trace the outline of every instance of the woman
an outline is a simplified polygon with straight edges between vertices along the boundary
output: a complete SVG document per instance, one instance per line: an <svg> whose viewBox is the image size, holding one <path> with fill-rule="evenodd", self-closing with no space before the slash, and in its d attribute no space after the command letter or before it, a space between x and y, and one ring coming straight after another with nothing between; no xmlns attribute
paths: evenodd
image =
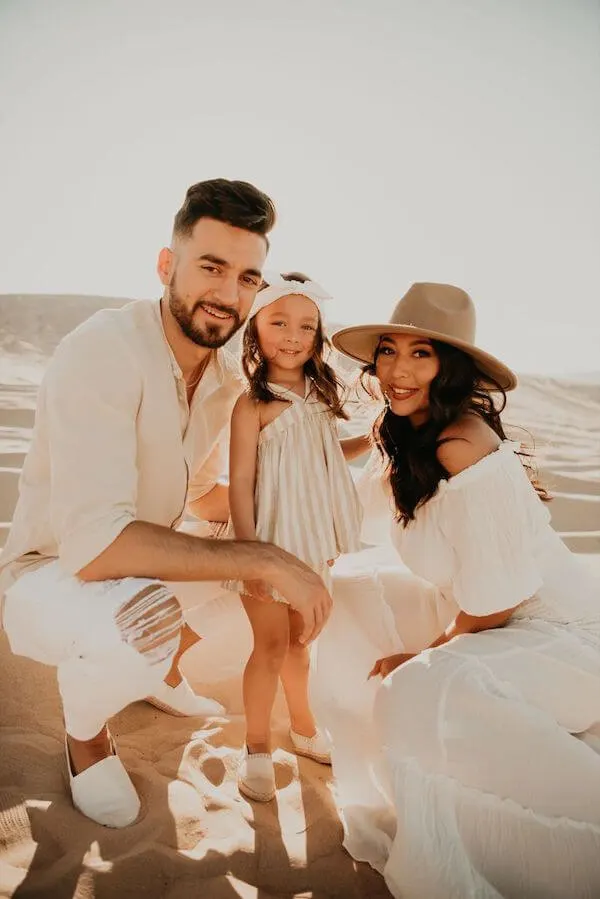
<svg viewBox="0 0 600 899"><path fill-rule="evenodd" d="M421 651L381 652L370 669L371 678L384 678L374 697L372 729L363 720L367 704L351 680L359 661L358 636L364 629L374 646L382 635L385 600L394 597L393 578L371 579L383 598L363 609L364 623L354 621L351 663L344 674L339 652L335 681L352 693L359 715L352 721L352 703L332 694L322 702L321 719L330 729L334 743L333 763L345 819L347 849L383 872L393 895L404 899L600 897L600 756L585 741L586 731L600 719L600 589L551 528L544 489L537 484L528 458L506 439L494 395L503 401L517 379L505 365L475 346L475 312L469 295L454 286L416 283L397 305L389 324L346 328L333 336L335 348L361 363L378 380L386 404L373 433L384 469L384 477L374 481L372 464L360 485L368 517L391 506L392 542L406 565L418 576L417 603L429 603L431 632ZM322 638L319 680L323 679L340 631L340 621ZM334 591L339 614L358 607L349 578ZM410 618L404 614L399 623L410 634Z"/></svg>

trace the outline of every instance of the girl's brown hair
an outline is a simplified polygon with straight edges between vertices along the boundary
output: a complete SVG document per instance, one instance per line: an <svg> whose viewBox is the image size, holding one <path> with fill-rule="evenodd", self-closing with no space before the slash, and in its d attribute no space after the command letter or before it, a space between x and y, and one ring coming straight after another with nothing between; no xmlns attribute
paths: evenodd
<svg viewBox="0 0 600 899"><path fill-rule="evenodd" d="M317 396L329 409L335 417L347 420L349 417L343 407L343 385L336 375L333 369L324 359L324 350L330 348L331 344L324 331L320 314L319 315L313 354L304 366L305 375L311 380L313 389ZM243 333L242 346L242 367L248 382L248 394L254 400L267 403L281 399L268 388L268 363L261 354L256 323L256 314L248 319ZM311 280L307 275L299 272L287 272L280 276L287 281L297 281L301 283ZM269 286L265 281L261 289Z"/></svg>

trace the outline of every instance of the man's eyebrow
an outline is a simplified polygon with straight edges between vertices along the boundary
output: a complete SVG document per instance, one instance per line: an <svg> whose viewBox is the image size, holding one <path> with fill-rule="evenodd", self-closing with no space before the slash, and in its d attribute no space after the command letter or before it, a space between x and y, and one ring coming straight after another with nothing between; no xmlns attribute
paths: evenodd
<svg viewBox="0 0 600 899"><path fill-rule="evenodd" d="M208 261L220 266L228 267L229 263L225 260L221 258L209 253L205 253L197 257L197 261Z"/></svg>
<svg viewBox="0 0 600 899"><path fill-rule="evenodd" d="M199 255L196 261L207 261L225 268L231 267L229 262L226 260L209 253ZM254 276L258 278L262 278L262 273L259 269L249 268L244 271L244 274Z"/></svg>

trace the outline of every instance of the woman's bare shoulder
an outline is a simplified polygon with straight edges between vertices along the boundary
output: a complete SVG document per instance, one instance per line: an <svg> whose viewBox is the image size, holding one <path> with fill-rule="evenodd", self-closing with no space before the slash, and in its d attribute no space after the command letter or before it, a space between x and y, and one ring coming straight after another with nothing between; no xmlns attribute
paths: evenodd
<svg viewBox="0 0 600 899"><path fill-rule="evenodd" d="M439 462L450 475L455 475L474 464L497 449L502 440L491 427L477 414L467 413L442 431L438 440L437 457Z"/></svg>

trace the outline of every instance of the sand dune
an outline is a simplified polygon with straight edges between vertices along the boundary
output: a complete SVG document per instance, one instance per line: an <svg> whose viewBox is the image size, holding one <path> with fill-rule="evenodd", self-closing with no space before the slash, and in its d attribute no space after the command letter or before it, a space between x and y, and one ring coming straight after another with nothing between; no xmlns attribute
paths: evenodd
<svg viewBox="0 0 600 899"><path fill-rule="evenodd" d="M143 797L143 818L126 832L111 832L84 819L72 808L67 794L62 749L62 725L54 671L10 654L4 637L0 643L2 666L0 784L0 897L99 897L180 899L200 895L215 899L288 899L292 897L378 899L389 895L381 879L367 866L354 863L341 848L341 828L332 797L330 771L310 761L299 761L291 751L280 704L277 711L278 803L254 806L240 798L235 787L236 758L243 738L239 673L251 643L247 624L235 597L213 594L192 622L207 638L189 653L186 670L196 686L226 703L228 720L186 720L171 718L142 703L130 707L111 724L123 756ZM506 420L525 427L535 442L541 474L556 495L552 505L553 524L572 548L587 555L589 563L597 566L600 550L600 382L527 376L510 401ZM99 307L120 305L124 301L98 297L0 296L0 545L4 541L17 497L19 473L31 438L37 391L48 357L62 336Z"/></svg>

